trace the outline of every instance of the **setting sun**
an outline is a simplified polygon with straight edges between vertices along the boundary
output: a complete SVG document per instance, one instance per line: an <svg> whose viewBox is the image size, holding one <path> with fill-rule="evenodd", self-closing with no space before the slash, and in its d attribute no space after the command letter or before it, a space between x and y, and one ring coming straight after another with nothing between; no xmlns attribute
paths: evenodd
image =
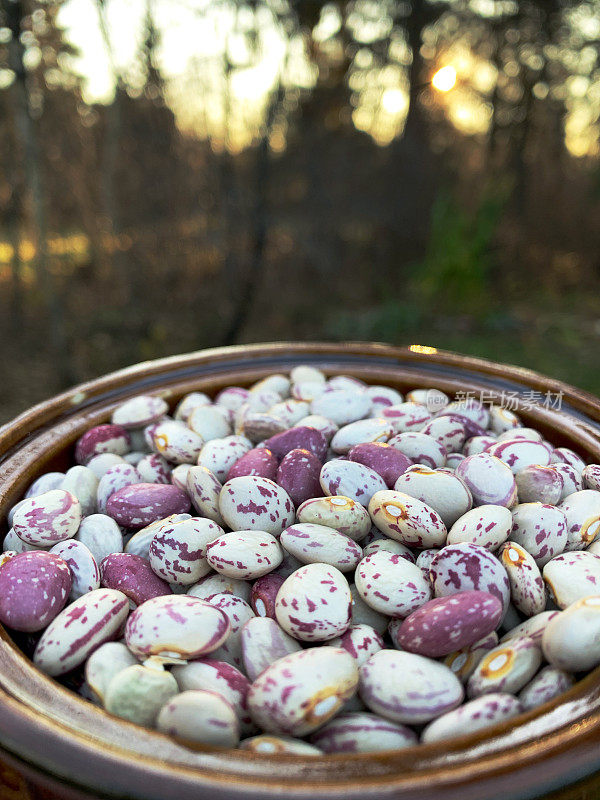
<svg viewBox="0 0 600 800"><path fill-rule="evenodd" d="M456 84L457 76L456 69L452 66L446 66L439 69L433 76L431 82L432 86L437 90L441 92L449 92Z"/></svg>

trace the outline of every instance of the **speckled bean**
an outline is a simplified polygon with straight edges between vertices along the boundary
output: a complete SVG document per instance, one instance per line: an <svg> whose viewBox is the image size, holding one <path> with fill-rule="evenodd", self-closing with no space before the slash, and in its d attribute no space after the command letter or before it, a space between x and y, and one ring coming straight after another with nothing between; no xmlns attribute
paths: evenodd
<svg viewBox="0 0 600 800"><path fill-rule="evenodd" d="M546 596L544 584L540 571L533 557L520 545L513 541L509 541L504 544L499 553L499 558L507 573L510 585L511 601L516 608L528 617L533 616L544 611L546 604Z"/></svg>
<svg viewBox="0 0 600 800"><path fill-rule="evenodd" d="M373 655L380 650L384 648L384 642L382 637L375 629L365 623L350 626L341 636L329 641L329 646L340 647L347 651L356 661L359 668L363 664Z"/></svg>
<svg viewBox="0 0 600 800"><path fill-rule="evenodd" d="M166 459L162 456L157 454L148 454L138 461L136 467L142 482L149 483L161 483L166 484L171 483L171 476L172 470L170 465Z"/></svg>
<svg viewBox="0 0 600 800"><path fill-rule="evenodd" d="M149 561L149 549L153 538L164 526L168 526L182 519L190 519L192 515L186 514L175 514L156 521L143 528L129 538L125 546L125 552L140 556Z"/></svg>
<svg viewBox="0 0 600 800"><path fill-rule="evenodd" d="M400 392L391 387L379 385L372 385L367 387L365 391L367 395L371 400L371 416L379 416L380 410L384 408L404 402L404 398Z"/></svg>
<svg viewBox="0 0 600 800"><path fill-rule="evenodd" d="M505 611L508 606L510 594L508 577L504 568L497 558L484 548L470 543L460 543L443 547L431 562L431 573L435 597L442 597L473 589L491 593L501 600Z"/></svg>
<svg viewBox="0 0 600 800"><path fill-rule="evenodd" d="M466 456L471 456L486 451L487 448L496 443L496 437L487 435L483 436L475 436L468 439L463 446L462 452Z"/></svg>
<svg viewBox="0 0 600 800"><path fill-rule="evenodd" d="M343 572L353 571L362 557L362 549L356 542L346 535L326 526L312 523L298 523L287 528L281 535L280 542L285 549L301 562L306 564L315 563L322 563L331 565Z"/></svg>
<svg viewBox="0 0 600 800"><path fill-rule="evenodd" d="M189 595L198 597L204 600L210 599L213 595L223 593L229 593L242 598L247 602L250 602L251 585L248 581L227 577L224 574L212 573L201 579L188 590Z"/></svg>
<svg viewBox="0 0 600 800"><path fill-rule="evenodd" d="M83 517L88 516L96 511L96 494L99 481L94 472L87 467L83 466L75 466L68 470L63 480L58 488L69 492L79 500L81 507Z"/></svg>
<svg viewBox="0 0 600 800"><path fill-rule="evenodd" d="M338 716L324 726L316 733L312 735L311 742L318 746L324 753L362 753L377 752L385 750L397 750L417 744L418 738L414 731L406 726L395 723L375 714L365 713L345 713Z"/></svg>
<svg viewBox="0 0 600 800"><path fill-rule="evenodd" d="M419 567L399 555L381 550L375 554L362 559L357 568L355 576L356 587L365 603L378 612L387 616L404 617L423 605L431 596L431 586Z"/></svg>
<svg viewBox="0 0 600 800"><path fill-rule="evenodd" d="M16 510L13 520L13 530L24 542L37 546L48 547L58 542L71 538L76 534L82 519L81 505L75 496L64 490L56 489L28 499Z"/></svg>
<svg viewBox="0 0 600 800"><path fill-rule="evenodd" d="M422 388L409 391L406 395L406 400L412 402L419 403L426 406L431 413L437 413L444 409L449 404L449 399L447 395L439 389L433 388Z"/></svg>
<svg viewBox="0 0 600 800"><path fill-rule="evenodd" d="M264 531L277 536L294 521L294 505L289 496L282 487L267 479L256 476L245 476L233 479L225 484L220 494L219 509L222 516L227 525L234 530L255 530Z"/></svg>
<svg viewBox="0 0 600 800"><path fill-rule="evenodd" d="M573 676L569 673L551 666L546 666L518 693L519 700L524 711L527 711L538 707L562 694L572 687L575 681Z"/></svg>
<svg viewBox="0 0 600 800"><path fill-rule="evenodd" d="M45 630L36 647L33 658L35 665L50 676L58 676L66 673L83 663L98 646L107 641L116 638L127 618L129 610L129 600L122 592L109 589L97 589L81 597L62 611Z"/></svg>
<svg viewBox="0 0 600 800"><path fill-rule="evenodd" d="M163 657L179 658L183 660L196 658L216 650L227 638L231 629L229 618L222 610L196 597L185 595L169 595L151 599L142 604L131 614L125 629L125 641L130 650L140 658L155 655Z"/></svg>
<svg viewBox="0 0 600 800"><path fill-rule="evenodd" d="M169 420L158 423L153 427L151 435L152 448L170 462L177 464L195 462L199 456L204 443L203 438L190 429L182 422Z"/></svg>
<svg viewBox="0 0 600 800"><path fill-rule="evenodd" d="M285 656L302 650L300 643L281 629L278 623L269 617L257 617L251 619L242 627L240 636L242 648L242 657L245 671L251 681L255 680L266 668Z"/></svg>
<svg viewBox="0 0 600 800"><path fill-rule="evenodd" d="M255 616L254 612L249 604L241 598L228 593L214 594L209 600L210 604L225 612L231 622L231 631L225 642L210 654L212 658L230 663L237 668L242 668L243 662L241 636L241 630L245 624Z"/></svg>
<svg viewBox="0 0 600 800"><path fill-rule="evenodd" d="M275 603L277 594L285 579L283 576L275 573L270 573L259 578L253 583L251 593L250 604L256 615L263 617L269 617L275 619Z"/></svg>
<svg viewBox="0 0 600 800"><path fill-rule="evenodd" d="M514 694L524 687L536 673L542 661L542 653L539 645L531 639L526 637L519 637L500 644L488 652L476 667L468 682L467 687L468 697L473 698L485 694L500 692Z"/></svg>
<svg viewBox="0 0 600 800"><path fill-rule="evenodd" d="M565 447L559 447L554 449L554 455L559 457L562 462L569 464L581 473L584 469L586 465L584 460L576 453L572 449Z"/></svg>
<svg viewBox="0 0 600 800"><path fill-rule="evenodd" d="M320 396L314 399L310 406L311 413L324 416L339 426L343 426L364 418L371 412L371 399L364 390L342 388L338 389L327 390Z"/></svg>
<svg viewBox="0 0 600 800"><path fill-rule="evenodd" d="M319 563L314 563L300 568L285 580L277 595L275 607L277 621L282 628L293 637L305 642L326 641L342 634L350 626L351 616L351 595L347 581L341 572L334 567Z"/></svg>
<svg viewBox="0 0 600 800"><path fill-rule="evenodd" d="M429 600L390 631L394 646L399 649L435 658L447 655L455 650L469 646L495 630L502 616L503 610L502 603L499 598L486 592L470 590L444 597Z"/></svg>
<svg viewBox="0 0 600 800"><path fill-rule="evenodd" d="M421 432L436 439L446 452L460 452L465 442L469 435L476 435L468 433L466 425L466 420L454 415L449 416L437 416L422 427Z"/></svg>
<svg viewBox="0 0 600 800"><path fill-rule="evenodd" d="M384 442L393 435L392 423L382 418L367 418L369 419L360 420L341 427L331 441L331 447L335 453L346 454L355 446L362 443L367 443Z"/></svg>
<svg viewBox="0 0 600 800"><path fill-rule="evenodd" d="M559 608L564 609L576 601L594 592L600 593L600 556L584 551L574 551L556 556L544 566L542 574L547 587L553 600Z"/></svg>
<svg viewBox="0 0 600 800"><path fill-rule="evenodd" d="M517 490L514 476L509 466L499 459L489 453L482 453L464 458L456 467L456 474L464 481L471 492L475 505L488 504L502 505L509 508L515 504L517 499Z"/></svg>
<svg viewBox="0 0 600 800"><path fill-rule="evenodd" d="M447 452L445 447L435 437L419 432L403 432L389 439L387 444L398 450L402 453L415 464L421 464L433 468L441 467L445 466Z"/></svg>
<svg viewBox="0 0 600 800"><path fill-rule="evenodd" d="M329 443L339 428L336 424L322 415L310 414L295 424L293 427L314 428L323 434L327 443Z"/></svg>
<svg viewBox="0 0 600 800"><path fill-rule="evenodd" d="M436 547L444 544L447 536L447 529L439 514L431 507L425 503L403 492L391 490L384 490L374 494L369 504L368 511L375 526L387 536L409 546L424 548Z"/></svg>
<svg viewBox="0 0 600 800"><path fill-rule="evenodd" d="M173 485L141 483L124 487L113 494L108 498L106 510L108 515L114 519L119 525L130 528L138 529L164 518L171 514L187 513L190 509L191 503L187 494Z"/></svg>
<svg viewBox="0 0 600 800"><path fill-rule="evenodd" d="M246 580L253 580L273 570L281 563L283 555L277 539L266 531L252 530L240 530L222 534L213 539L206 547L206 558L211 567L216 571L229 577Z"/></svg>
<svg viewBox="0 0 600 800"><path fill-rule="evenodd" d="M119 425L127 429L131 429L142 428L161 419L164 415L168 413L168 405L162 398L149 395L139 395L126 401L117 407L112 415L111 422L115 425Z"/></svg>
<svg viewBox="0 0 600 800"><path fill-rule="evenodd" d="M400 652L393 650L381 650L372 656L359 670L359 694L370 710L392 721L408 724L419 724L427 722L451 710L460 704L464 696L463 686L450 669L440 663L413 653Z"/></svg>
<svg viewBox="0 0 600 800"><path fill-rule="evenodd" d="M196 511L201 515L213 521L223 528L225 523L219 510L219 501L222 485L218 478L208 468L201 466L191 466L188 471L186 479L186 490Z"/></svg>
<svg viewBox="0 0 600 800"><path fill-rule="evenodd" d="M293 449L282 460L277 470L276 477L277 482L287 493L296 507L300 506L304 502L309 499L319 497L323 494L320 483L321 462L312 452L302 449Z"/></svg>
<svg viewBox="0 0 600 800"><path fill-rule="evenodd" d="M308 499L297 508L297 517L300 523L314 523L333 528L357 541L362 541L370 531L372 523L366 508L356 500L342 495L334 495L329 497Z"/></svg>
<svg viewBox="0 0 600 800"><path fill-rule="evenodd" d="M553 469L559 473L563 479L563 488L560 499L561 501L573 493L584 489L582 474L569 464L563 463L553 463L552 465Z"/></svg>
<svg viewBox="0 0 600 800"><path fill-rule="evenodd" d="M101 562L100 567L102 586L111 589L117 589L128 597L135 605L139 606L150 599L167 595L171 595L172 591L168 583L155 574L148 561L140 556L128 553L115 553L108 556Z"/></svg>
<svg viewBox="0 0 600 800"><path fill-rule="evenodd" d="M431 414L425 405L408 401L380 409L381 417L391 424L394 435L409 431L420 432L427 424L431 419Z"/></svg>
<svg viewBox="0 0 600 800"><path fill-rule="evenodd" d="M38 496L52 490L61 488L61 485L65 477L65 473L55 471L42 474L30 485L24 495L24 499L28 499L32 497ZM9 524L12 524L12 520L9 520ZM115 456L114 458L120 459L120 457Z"/></svg>
<svg viewBox="0 0 600 800"><path fill-rule="evenodd" d="M473 499L467 486L458 476L451 471L446 469L433 470L421 465L415 465L408 468L398 479L394 487L396 491L405 493L421 501L438 513L445 525L449 528L457 519L470 510L473 504Z"/></svg>
<svg viewBox="0 0 600 800"><path fill-rule="evenodd" d="M112 518L103 514L95 514L83 519L76 534L75 539L85 545L91 552L98 565L104 558L112 553L123 551L123 538L120 528Z"/></svg>
<svg viewBox="0 0 600 800"><path fill-rule="evenodd" d="M510 431L520 426L520 422L519 418L515 413L508 409L497 405L491 405L489 408L489 419L488 426L495 434L499 435L505 432Z"/></svg>
<svg viewBox="0 0 600 800"><path fill-rule="evenodd" d="M193 411L198 408L211 405L213 400L205 393L196 391L189 393L183 397L176 407L174 414L175 419L186 422Z"/></svg>
<svg viewBox="0 0 600 800"><path fill-rule="evenodd" d="M107 470L116 465L126 463L123 457L112 453L101 453L91 458L86 465L98 478L100 480Z"/></svg>
<svg viewBox="0 0 600 800"><path fill-rule="evenodd" d="M523 622L512 628L503 635L500 641L504 642L516 637L525 636L530 638L537 642L541 640L546 626L553 617L560 613L557 609L552 611L544 611L531 617Z"/></svg>
<svg viewBox="0 0 600 800"><path fill-rule="evenodd" d="M373 541L363 549L363 557L369 556L382 550L399 555L411 562L415 564L416 560L414 553L410 548L395 540L382 536L382 538Z"/></svg>
<svg viewBox="0 0 600 800"><path fill-rule="evenodd" d="M187 520L174 521L161 526L152 539L149 550L149 559L152 570L161 578L171 584L186 586L194 584L212 570L205 556L207 545L216 538L224 533L223 529L212 520L193 517Z"/></svg>
<svg viewBox="0 0 600 800"><path fill-rule="evenodd" d="M514 717L521 713L523 709L518 699L511 694L505 693L491 693L479 697L448 713L431 722L425 729L421 736L421 741L426 744L441 741L458 736L473 733Z"/></svg>
<svg viewBox="0 0 600 800"><path fill-rule="evenodd" d="M190 741L221 747L236 747L239 741L239 721L232 706L222 695L207 691L187 691L167 701L160 710L156 724L158 731Z"/></svg>
<svg viewBox="0 0 600 800"><path fill-rule="evenodd" d="M534 559L540 568L555 556L563 552L567 541L567 521L564 512L556 506L532 502L519 504L512 509L513 522L510 539L521 545Z"/></svg>
<svg viewBox="0 0 600 800"><path fill-rule="evenodd" d="M102 477L97 485L96 495L98 512L106 514L108 499L116 492L131 485L144 483L141 475L135 467L125 462L108 469Z"/></svg>
<svg viewBox="0 0 600 800"><path fill-rule="evenodd" d="M545 466L550 464L551 458L549 449L541 442L521 439L515 439L506 441L498 442L489 447L487 451L490 455L498 458L509 466L514 475L515 474L530 466L535 465Z"/></svg>
<svg viewBox="0 0 600 800"><path fill-rule="evenodd" d="M263 671L252 684L248 697L248 704L252 717L261 729L271 733L303 736L314 731L334 716L347 700L354 694L358 681L358 672L355 660L344 649L325 646L311 648L285 656Z"/></svg>
<svg viewBox="0 0 600 800"><path fill-rule="evenodd" d="M383 442L362 443L352 447L348 454L348 459L362 464L372 469L382 477L387 487L391 489L399 478L411 465L411 461L399 450Z"/></svg>
<svg viewBox="0 0 600 800"><path fill-rule="evenodd" d="M532 465L515 474L519 503L540 502L544 504L555 505L560 502L564 485L564 478L554 465L543 466L539 465Z"/></svg>
<svg viewBox="0 0 600 800"><path fill-rule="evenodd" d="M40 631L55 619L66 603L71 590L72 578L68 564L58 555L40 551L19 553L9 560L0 568L0 622L15 630L27 632Z"/></svg>
<svg viewBox="0 0 600 800"><path fill-rule="evenodd" d="M71 572L72 582L70 599L75 600L87 593L100 587L100 570L95 558L87 546L78 540L71 539L59 543L51 548L50 553L59 556L67 563Z"/></svg>
<svg viewBox="0 0 600 800"><path fill-rule="evenodd" d="M564 512L567 522L567 540L564 550L569 551L583 549L589 545L600 533L600 491L586 489L567 496L561 503L559 507Z"/></svg>
<svg viewBox="0 0 600 800"><path fill-rule="evenodd" d="M592 595L588 594L575 602L563 611L558 613L547 623L542 636L542 646L545 658L555 668L572 672L581 672L589 670L600 664L600 594Z"/></svg>
<svg viewBox="0 0 600 800"><path fill-rule="evenodd" d="M3 546L3 551L15 551L17 554L25 552L36 551L44 549L38 546L32 545L25 542L16 534L13 528L11 528L4 537Z"/></svg>
<svg viewBox="0 0 600 800"><path fill-rule="evenodd" d="M456 544L460 542L470 542L494 551L507 540L511 530L513 520L510 510L503 506L485 504L472 509L460 517L454 524L448 533L447 544Z"/></svg>
<svg viewBox="0 0 600 800"><path fill-rule="evenodd" d="M200 690L214 692L222 696L231 704L240 723L240 731L242 735L248 735L254 733L256 729L250 718L247 706L247 696L250 686L250 682L246 676L230 663L212 659L200 659L181 666L174 666L172 671L181 692Z"/></svg>
<svg viewBox="0 0 600 800"><path fill-rule="evenodd" d="M212 472L220 482L224 482L227 478L228 472L236 461L247 452L252 449L252 442L244 436L233 435L220 439L212 440L204 444L197 460L198 465L206 468Z"/></svg>
<svg viewBox="0 0 600 800"><path fill-rule="evenodd" d="M269 479L275 481L277 476L278 460L267 447L251 449L239 458L232 466L227 475L227 480L238 477L253 475Z"/></svg>
<svg viewBox="0 0 600 800"><path fill-rule="evenodd" d="M90 429L78 439L75 448L75 461L81 465L86 465L94 456L105 453L121 456L130 451L131 440L128 432L123 426L112 424L102 424Z"/></svg>

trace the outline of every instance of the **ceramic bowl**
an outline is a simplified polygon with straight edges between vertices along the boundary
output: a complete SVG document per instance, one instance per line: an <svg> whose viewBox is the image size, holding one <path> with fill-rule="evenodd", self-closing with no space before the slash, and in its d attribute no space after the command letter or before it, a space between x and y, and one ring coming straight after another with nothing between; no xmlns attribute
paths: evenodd
<svg viewBox="0 0 600 800"><path fill-rule="evenodd" d="M593 672L562 697L516 719L473 735L469 733L444 743L382 753L320 757L262 756L241 751L191 750L161 734L135 726L111 716L39 672L0 627L0 799L5 800L77 800L112 797L133 800L276 800L286 795L297 800L387 798L398 800L461 800L539 797L553 791L571 800L595 797L600 781L594 774L600 769L600 668ZM381 344L278 343L218 349L144 363L82 385L33 408L0 429L0 519L39 473L68 466L74 442L88 427L107 420L115 406L127 398L143 392L159 393L172 403L191 390L214 392L229 384L247 385L270 373L308 362L330 373L343 373L404 389L435 386L447 392L466 391L484 392L487 399L506 403L555 443L571 447L588 460L600 463L600 401L592 395L530 371L415 345L403 349Z"/></svg>

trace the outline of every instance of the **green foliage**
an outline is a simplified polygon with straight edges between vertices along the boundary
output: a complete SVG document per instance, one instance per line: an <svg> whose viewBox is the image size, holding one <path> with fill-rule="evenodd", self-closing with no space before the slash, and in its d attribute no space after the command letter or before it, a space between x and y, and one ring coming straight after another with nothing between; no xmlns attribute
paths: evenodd
<svg viewBox="0 0 600 800"><path fill-rule="evenodd" d="M440 192L432 209L431 231L424 260L414 267L414 287L417 298L424 303L454 311L467 310L472 313L487 306L494 263L493 241L509 194L507 187L497 185L484 193L474 212L462 208L448 192Z"/></svg>

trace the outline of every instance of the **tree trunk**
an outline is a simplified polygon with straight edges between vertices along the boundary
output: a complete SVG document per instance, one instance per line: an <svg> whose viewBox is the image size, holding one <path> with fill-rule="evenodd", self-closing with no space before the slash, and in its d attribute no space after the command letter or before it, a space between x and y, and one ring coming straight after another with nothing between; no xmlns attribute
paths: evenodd
<svg viewBox="0 0 600 800"><path fill-rule="evenodd" d="M69 357L64 322L65 315L54 279L49 270L47 243L48 235L42 163L36 128L31 113L26 71L24 63L24 47L21 40L23 18L27 15L22 0L2 0L3 13L12 35L9 45L9 65L15 76L13 88L16 130L23 147L24 171L31 201L35 247L35 261L36 273L48 309L50 330L49 337L55 363L54 368L60 384L64 386L74 382Z"/></svg>

